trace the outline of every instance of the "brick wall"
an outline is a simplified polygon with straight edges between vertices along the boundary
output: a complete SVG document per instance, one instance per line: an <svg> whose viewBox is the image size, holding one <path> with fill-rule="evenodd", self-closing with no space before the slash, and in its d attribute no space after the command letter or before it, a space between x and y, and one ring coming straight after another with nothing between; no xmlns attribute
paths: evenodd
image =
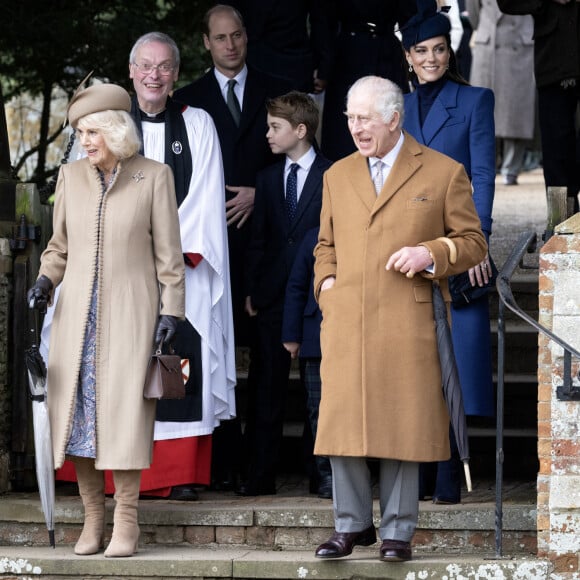
<svg viewBox="0 0 580 580"><path fill-rule="evenodd" d="M563 349L540 334L538 361L538 451L540 466L537 483L538 499L537 519L538 537L538 556L549 558L554 565L558 578L566 579L578 578L580 571L579 549L580 541L580 401L559 401L555 390L563 384ZM539 322L576 349L580 351L580 213L556 227L556 234L541 248L539 278ZM575 387L580 385L577 375L579 370L578 360L572 359L572 372Z"/></svg>

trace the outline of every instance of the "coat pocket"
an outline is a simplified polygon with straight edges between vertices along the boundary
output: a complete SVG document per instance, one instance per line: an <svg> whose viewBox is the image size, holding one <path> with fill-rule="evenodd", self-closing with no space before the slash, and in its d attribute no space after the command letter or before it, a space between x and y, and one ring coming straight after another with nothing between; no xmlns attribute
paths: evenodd
<svg viewBox="0 0 580 580"><path fill-rule="evenodd" d="M413 286L413 290L415 298L415 301L419 303L432 302L432 286L431 282L426 281L422 283L420 282Z"/></svg>
<svg viewBox="0 0 580 580"><path fill-rule="evenodd" d="M475 34L474 43L475 44L487 45L490 44L491 36L492 35L488 32L490 31L477 30Z"/></svg>

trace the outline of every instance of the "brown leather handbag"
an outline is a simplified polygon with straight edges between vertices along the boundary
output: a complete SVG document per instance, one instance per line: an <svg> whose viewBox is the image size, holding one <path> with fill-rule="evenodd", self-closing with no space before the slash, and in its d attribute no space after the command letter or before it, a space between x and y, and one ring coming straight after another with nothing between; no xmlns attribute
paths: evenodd
<svg viewBox="0 0 580 580"><path fill-rule="evenodd" d="M169 354L162 354L163 344L163 339L157 347L149 362L148 366L143 394L146 399L181 399L185 397L185 386L182 373L181 358L179 355L175 354L172 346L169 347Z"/></svg>

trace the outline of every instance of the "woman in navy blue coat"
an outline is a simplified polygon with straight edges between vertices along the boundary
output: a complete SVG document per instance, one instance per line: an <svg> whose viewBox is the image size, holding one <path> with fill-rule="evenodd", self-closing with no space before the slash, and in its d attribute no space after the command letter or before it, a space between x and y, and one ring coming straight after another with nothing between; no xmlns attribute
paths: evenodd
<svg viewBox="0 0 580 580"><path fill-rule="evenodd" d="M402 31L402 40L414 91L405 95L405 112L404 129L425 145L445 154L463 164L472 182L474 201L487 241L491 233L495 177L494 94L488 89L470 86L458 75L449 37L450 25L447 16L437 11L436 0L419 0L417 13ZM490 416L494 414L490 325L488 297L484 297L463 307L451 306L453 342L467 415ZM435 503L456 503L460 501L461 467L456 451L449 462L423 465L420 492L423 498L432 496ZM492 275L488 256L481 264L470 270L472 285L482 285Z"/></svg>

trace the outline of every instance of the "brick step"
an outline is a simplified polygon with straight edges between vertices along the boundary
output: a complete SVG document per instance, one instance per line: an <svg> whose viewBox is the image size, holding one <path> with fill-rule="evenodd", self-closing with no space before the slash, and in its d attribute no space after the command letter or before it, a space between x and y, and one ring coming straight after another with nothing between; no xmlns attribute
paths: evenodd
<svg viewBox="0 0 580 580"><path fill-rule="evenodd" d="M508 338L513 335L518 336L537 336L538 332L535 328L520 319L515 320L506 320L505 327L505 333ZM492 319L490 324L492 335L498 334L498 320Z"/></svg>
<svg viewBox="0 0 580 580"><path fill-rule="evenodd" d="M356 548L351 556L338 560L321 560L314 557L312 551L286 551L252 550L236 548L218 549L204 549L188 546L182 547L144 546L131 558L105 559L102 554L81 557L73 555L71 548L0 548L0 576L29 578L39 575L54 580L64 580L72 577L85 579L110 577L146 580L164 578L212 580L217 578L248 579L276 579L315 578L319 580L349 580L355 578L382 578L396 580L419 578L460 578L467 580L487 578L547 580L550 576L551 566L549 561L536 558L521 557L505 559L493 559L493 553L476 557L444 553L433 556L416 555L412 561L401 563L385 563L378 561L378 545L372 548Z"/></svg>
<svg viewBox="0 0 580 580"><path fill-rule="evenodd" d="M188 547L195 552L199 549L304 550L312 551L332 533L334 526L332 502L304 493L304 482L289 479L285 482L279 477L279 492L274 496L263 496L242 499L231 492L215 492L200 490L200 500L195 502L181 502L165 500L141 500L139 506L140 546L149 550L161 547ZM434 505L430 502L420 502L419 522L414 541L414 551L419 555L445 553L482 555L494 552L494 487L488 482L474 480L474 493L464 493L463 504L451 506ZM0 545L20 547L21 558L28 548L33 556L38 547L47 545L47 535L37 493L11 493L0 498ZM536 554L536 521L534 483L520 483L506 488L503 512L504 531L503 540L504 550L512 555L527 556ZM55 534L58 553L72 557L72 547L77 540L82 526L83 512L80 498L76 495L57 495L55 518ZM107 537L110 536L114 500L107 498ZM375 525L379 522L378 501L375 501ZM5 549L0 548L0 563Z"/></svg>
<svg viewBox="0 0 580 580"><path fill-rule="evenodd" d="M538 271L537 270L524 274L517 274L512 278L511 285L512 292L519 307L531 314L538 311ZM492 319L497 319L499 300L499 295L494 287L489 293L490 301L490 315ZM510 310L506 308L506 319L515 316Z"/></svg>

